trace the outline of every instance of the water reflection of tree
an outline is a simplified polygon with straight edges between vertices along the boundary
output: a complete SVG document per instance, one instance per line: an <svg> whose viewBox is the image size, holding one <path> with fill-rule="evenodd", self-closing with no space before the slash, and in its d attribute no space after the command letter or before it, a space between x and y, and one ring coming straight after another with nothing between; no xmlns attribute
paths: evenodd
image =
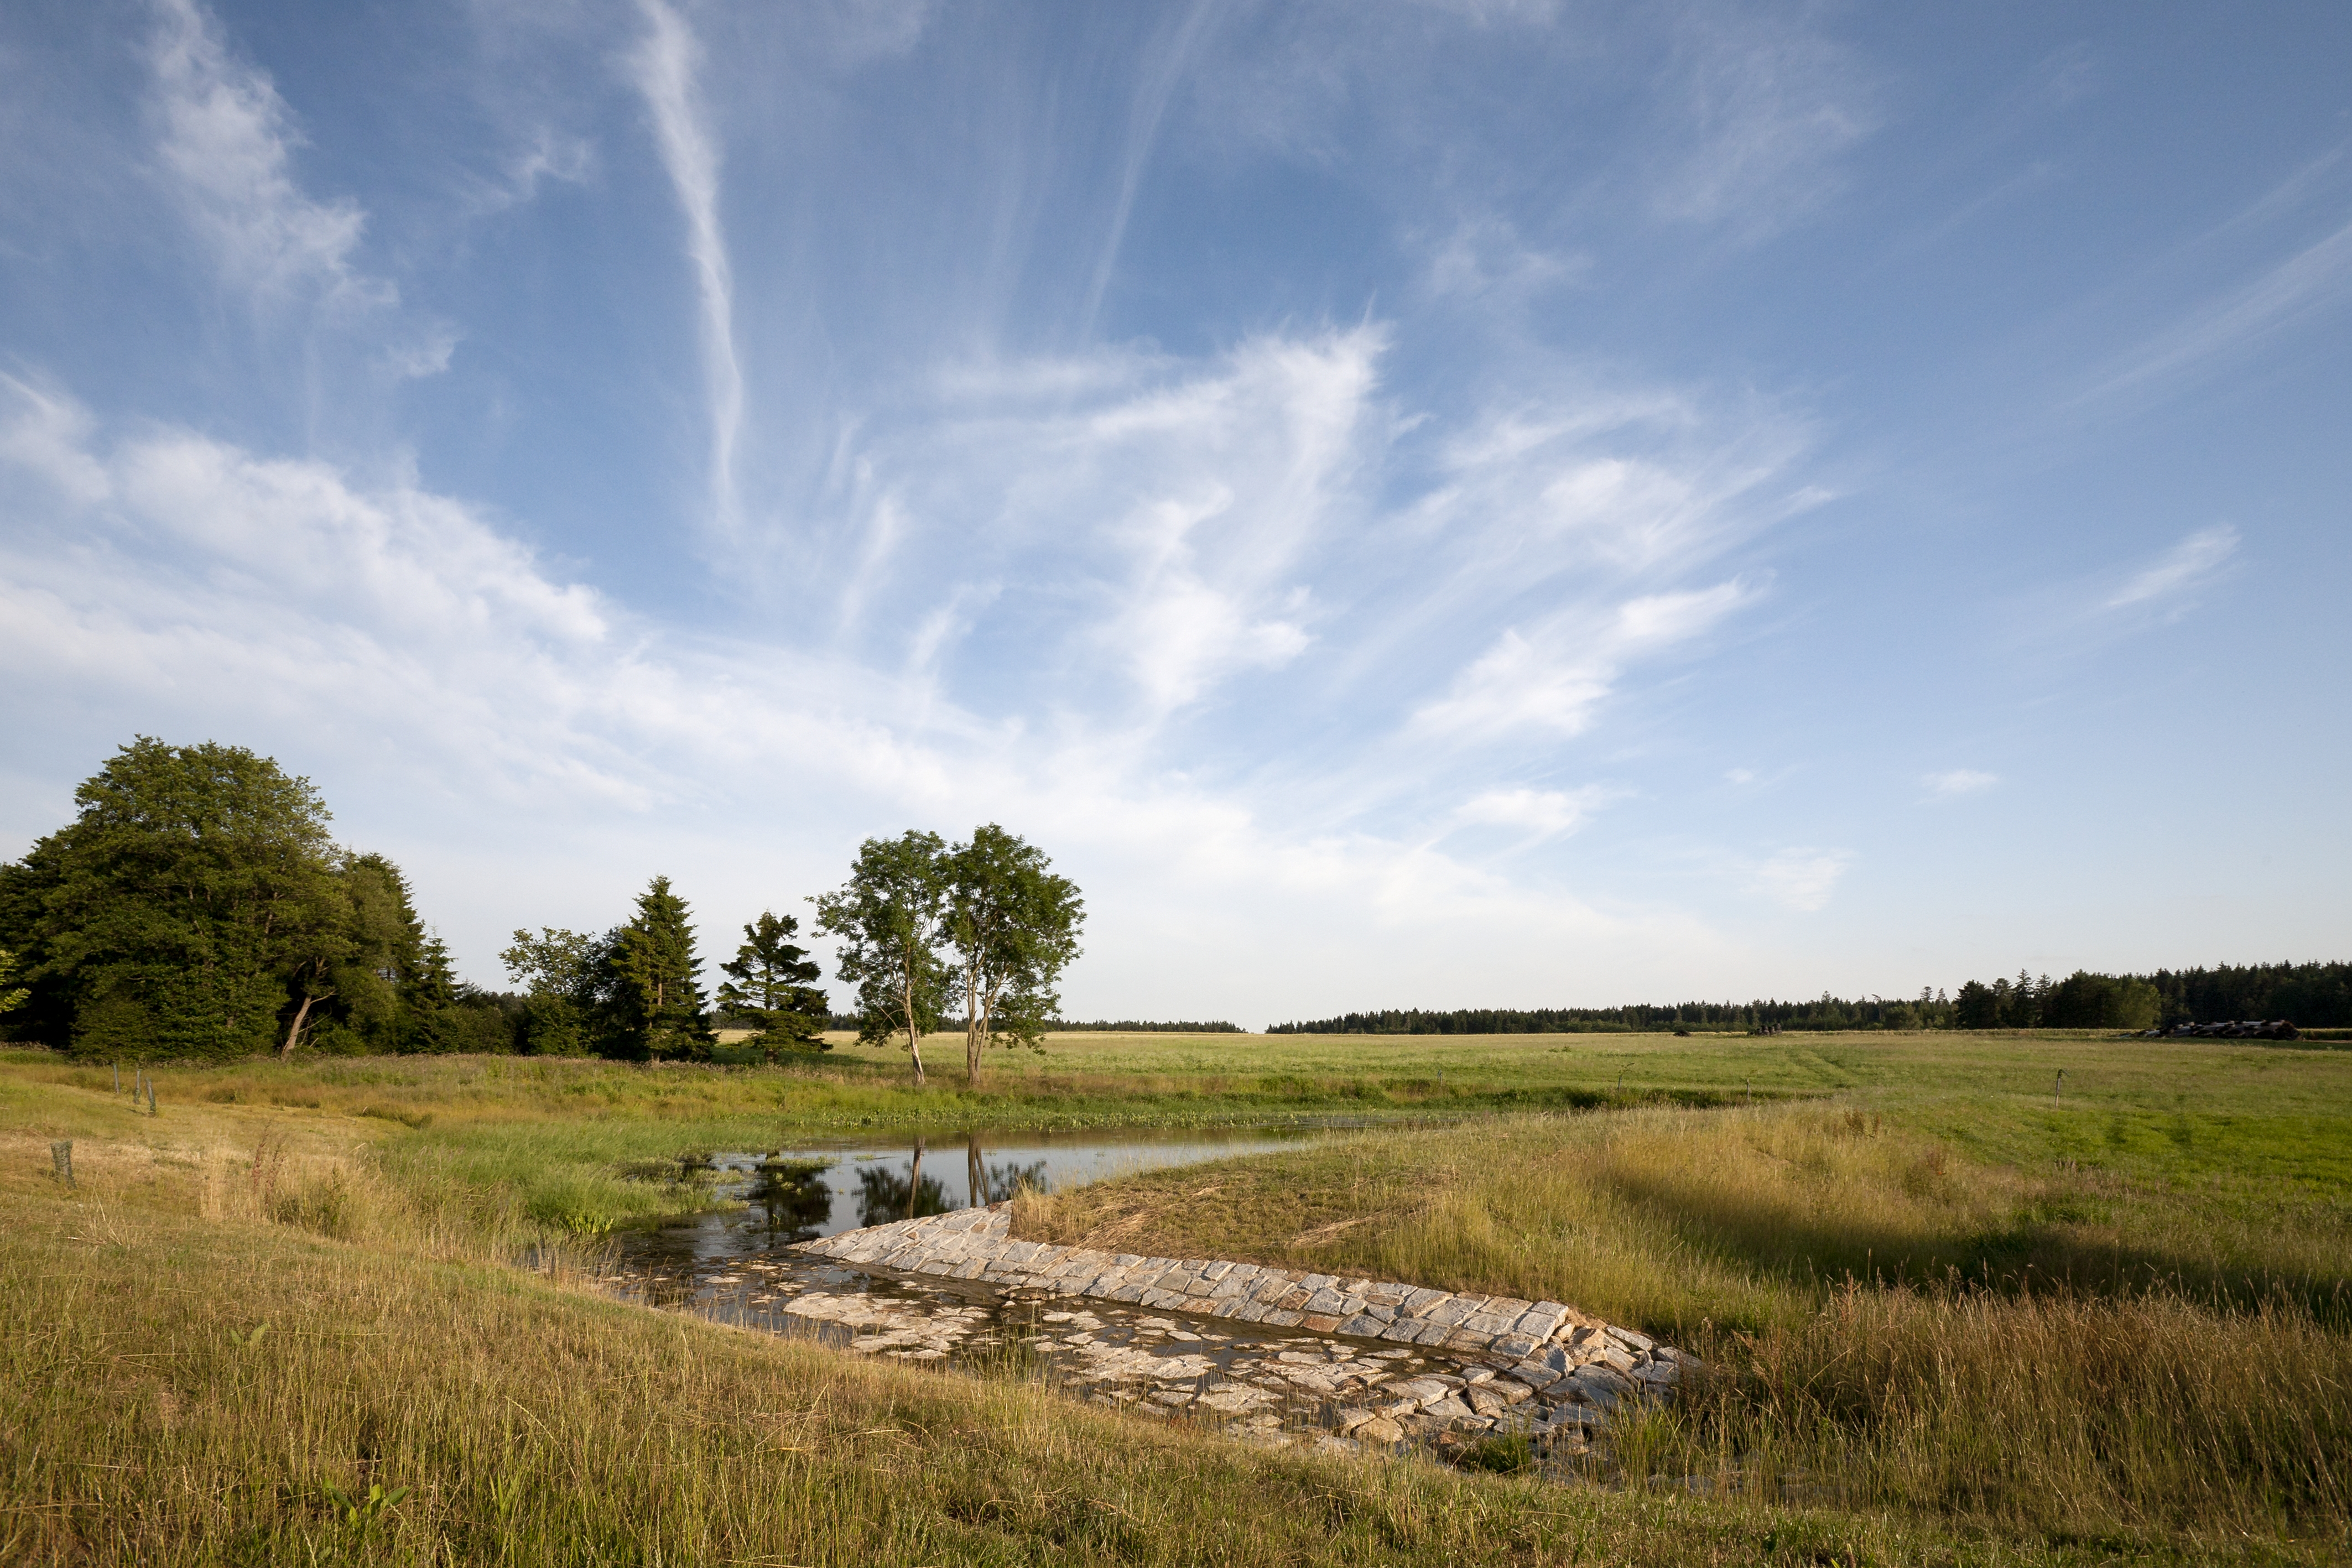
<svg viewBox="0 0 2352 1568"><path fill-rule="evenodd" d="M973 1201L976 1206L1009 1199L1024 1187L1042 1191L1045 1187L1048 1162L1041 1160L1024 1165L1010 1162L990 1163L972 1188Z"/></svg>
<svg viewBox="0 0 2352 1568"><path fill-rule="evenodd" d="M861 1226L871 1226L946 1212L950 1208L942 1184L935 1177L921 1176L919 1151L910 1171L904 1173L878 1163L860 1166L856 1173L860 1186Z"/></svg>
<svg viewBox="0 0 2352 1568"><path fill-rule="evenodd" d="M830 1215L832 1194L821 1179L822 1164L783 1162L772 1156L760 1166L747 1197L756 1221L772 1243L802 1241L818 1236Z"/></svg>

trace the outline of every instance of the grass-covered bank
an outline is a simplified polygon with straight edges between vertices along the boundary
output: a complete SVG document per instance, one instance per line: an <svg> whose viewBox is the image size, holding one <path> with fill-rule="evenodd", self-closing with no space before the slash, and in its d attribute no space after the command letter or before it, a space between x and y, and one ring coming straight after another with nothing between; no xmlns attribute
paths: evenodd
<svg viewBox="0 0 2352 1568"><path fill-rule="evenodd" d="M426 1260L395 1239L331 1239L291 1225L166 1213L143 1204L13 1193L0 1252L0 1559L13 1563L1722 1563L1756 1562L1967 1564L2326 1560L2316 1548L2154 1538L2050 1542L1917 1518L1580 1489L1399 1463L1265 1453L1208 1434L1089 1409L1026 1385L888 1365L602 1301L512 1270Z"/></svg>
<svg viewBox="0 0 2352 1568"><path fill-rule="evenodd" d="M134 1112L103 1072L35 1052L0 1053L5 1561L474 1560L551 1561L1828 1561L1888 1562L2331 1561L2348 1549L2338 1454L2352 1448L2343 1319L2352 1058L2238 1043L1983 1037L1770 1040L1265 1040L1066 1038L982 1095L907 1096L882 1053L791 1070L645 1068L495 1059L367 1060L160 1071L160 1116ZM1023 1221L1181 1256L1253 1256L1564 1301L1692 1343L1731 1374L1687 1407L1625 1436L1632 1474L1762 1482L1761 1494L1703 1502L1264 1455L1040 1398L1034 1390L871 1366L588 1300L508 1265L523 1245L708 1201L691 1184L630 1179L631 1166L698 1147L764 1147L908 1109L928 1126L1181 1119L1284 1082L1329 1105L1335 1086L1423 1083L1437 1106L1505 1106L1518 1090L1649 1102L1599 1114L1512 1114L1346 1135L1268 1156L1118 1180L1028 1208ZM368 1531L329 1519L328 1484L363 1500L363 1482L409 1493ZM761 1469L770 1416L815 1407L795 1469ZM1988 1292L1882 1289L1954 1267L2011 1281ZM79 1190L59 1195L45 1175L52 1138L73 1137ZM1786 1479L1826 1505L1800 1514L1776 1501ZM2074 1295L2014 1288L2066 1273ZM1039 1118L1057 1082L1089 1086Z"/></svg>
<svg viewBox="0 0 2352 1568"><path fill-rule="evenodd" d="M1572 1303L1700 1351L1720 1374L1679 1409L1645 1423L1624 1451L1636 1470L1711 1474L1773 1486L1790 1475L1861 1504L1922 1509L2052 1533L2214 1529L2352 1542L2352 1490L2340 1457L2352 1448L2352 1199L2339 1159L2346 1109L2264 1116L2216 1089L2213 1110L2167 1112L2152 1130L2115 1104L2009 1104L1982 1094L1965 1113L1979 1148L2032 1153L2015 1164L1974 1157L1945 1129L1963 1112L1946 1097L1855 1092L1836 1100L1697 1113L1650 1110L1582 1118L1515 1118L1340 1137L1255 1158L1131 1176L1016 1206L1018 1235L1171 1256L1227 1257ZM2216 1142L2239 1150L2236 1162L2209 1156Z"/></svg>

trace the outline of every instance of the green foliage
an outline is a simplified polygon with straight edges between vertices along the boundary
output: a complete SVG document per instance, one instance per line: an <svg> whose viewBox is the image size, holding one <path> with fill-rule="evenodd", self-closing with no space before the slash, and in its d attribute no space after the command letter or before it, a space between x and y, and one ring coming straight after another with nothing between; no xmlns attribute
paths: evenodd
<svg viewBox="0 0 2352 1568"><path fill-rule="evenodd" d="M325 976L347 953L347 904L327 827L329 814L311 785L243 748L207 744L179 748L142 736L77 789L78 820L39 841L7 874L4 904L11 939L25 948L47 1021L81 1055L226 1059L270 1049L292 989L326 988Z"/></svg>
<svg viewBox="0 0 2352 1568"><path fill-rule="evenodd" d="M499 955L511 980L525 987L520 1030L522 1050L533 1055L583 1056L593 1052L592 1018L598 977L603 969L603 949L596 937L562 928L543 927L536 938L526 929L516 929L511 945Z"/></svg>
<svg viewBox="0 0 2352 1568"><path fill-rule="evenodd" d="M15 977L16 963L14 954L4 948L0 948L0 1012L14 1010L26 1001L30 995L29 988L11 986L10 982Z"/></svg>
<svg viewBox="0 0 2352 1568"><path fill-rule="evenodd" d="M668 877L656 875L638 899L635 916L615 933L604 954L604 1002L611 1045L621 1054L645 1059L707 1058L710 1046L688 905L672 891Z"/></svg>
<svg viewBox="0 0 2352 1568"><path fill-rule="evenodd" d="M822 967L807 958L806 950L790 941L799 929L796 918L764 911L756 922L743 926L745 939L735 958L720 967L730 978L719 987L716 1000L726 1011L754 1023L768 1061L773 1062L779 1049L831 1049L820 1037L829 1019L829 1004L824 992L810 984L822 977Z"/></svg>
<svg viewBox="0 0 2352 1568"><path fill-rule="evenodd" d="M2114 977L2078 970L2065 980L2047 988L2041 1000L2042 1021L2048 1027L2142 1030L2156 1025L2163 1000L2152 982L2134 977Z"/></svg>
<svg viewBox="0 0 2352 1568"><path fill-rule="evenodd" d="M947 894L946 936L955 948L965 998L968 1078L977 1083L984 1048L992 1036L1042 1050L1042 1037L1059 1010L1058 976L1079 953L1078 934L1084 923L1084 904L1075 883L1052 873L1045 853L995 824L976 828L971 841L950 851L941 865Z"/></svg>
<svg viewBox="0 0 2352 1568"><path fill-rule="evenodd" d="M856 988L861 1041L880 1041L904 1032L916 1083L925 1081L919 1039L938 1027L945 999L947 974L938 950L946 936L948 879L946 846L936 833L911 830L895 840L868 839L862 844L848 882L837 892L818 896L815 933L838 938L838 977Z"/></svg>

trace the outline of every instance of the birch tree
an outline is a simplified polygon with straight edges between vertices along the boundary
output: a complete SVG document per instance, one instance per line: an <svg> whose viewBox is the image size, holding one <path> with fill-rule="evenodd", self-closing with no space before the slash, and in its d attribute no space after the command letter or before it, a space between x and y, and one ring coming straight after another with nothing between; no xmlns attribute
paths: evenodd
<svg viewBox="0 0 2352 1568"><path fill-rule="evenodd" d="M957 846L946 856L947 935L956 952L958 977L965 1003L967 1083L978 1086L986 1048L994 1038L1040 1050L1045 1027L1059 1012L1058 977L1079 952L1078 935L1084 922L1084 904L1074 882L1052 873L1050 861L1042 851L993 823L976 829L970 841Z"/></svg>
<svg viewBox="0 0 2352 1568"><path fill-rule="evenodd" d="M904 1034L915 1086L925 1085L920 1035L939 1027L947 972L938 951L946 933L947 849L937 833L910 831L895 840L869 839L862 844L848 880L840 890L814 898L818 912L813 933L837 938L837 976L856 988L861 1041L879 1042Z"/></svg>

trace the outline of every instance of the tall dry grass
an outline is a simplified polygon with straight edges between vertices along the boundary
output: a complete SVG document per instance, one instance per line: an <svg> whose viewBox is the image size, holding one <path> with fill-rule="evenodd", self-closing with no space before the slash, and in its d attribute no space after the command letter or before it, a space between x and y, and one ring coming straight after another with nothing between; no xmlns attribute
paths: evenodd
<svg viewBox="0 0 2352 1568"><path fill-rule="evenodd" d="M1696 1506L1400 1463L1261 1452L1202 1430L1088 1408L1030 1385L891 1365L570 1293L515 1271L444 1263L251 1221L179 1218L79 1198L10 1198L0 1265L0 1562L29 1565L327 1563L559 1564L1373 1564L1605 1562L1646 1564L1753 1561L1776 1547L1803 1561L2042 1563L2050 1555L2029 1540L1958 1542L1927 1525L1802 1510Z"/></svg>
<svg viewBox="0 0 2352 1568"><path fill-rule="evenodd" d="M1677 1409L1647 1424L1628 1460L1645 1470L1708 1471L1767 1490L1793 1479L1808 1494L1859 1503L1900 1505L2073 1534L2123 1529L2352 1539L2352 1340L2321 1326L2298 1301L2278 1301L2228 1313L2160 1291L2104 1298L2068 1289L2012 1294L1948 1287L1874 1287L1853 1281L1810 1316L1750 1334L1701 1333L1697 1346L1716 1368Z"/></svg>
<svg viewBox="0 0 2352 1568"><path fill-rule="evenodd" d="M1146 1175L1067 1195L1026 1197L1015 1213L1020 1234L1181 1256L1224 1256L1571 1303L1700 1352L1717 1372L1683 1407L1625 1427L1617 1458L1632 1478L1700 1474L1774 1495L1784 1479L1852 1505L1916 1508L2055 1531L2158 1530L2346 1539L2352 1527L2352 1336L2346 1333L2346 1239L2341 1231L2235 1233L2188 1197L2133 1190L2108 1173L2057 1168L2033 1174L1968 1162L1941 1142L1853 1107L1787 1105L1701 1113L1653 1110L1578 1119L1522 1119L1347 1139L1251 1161Z"/></svg>

